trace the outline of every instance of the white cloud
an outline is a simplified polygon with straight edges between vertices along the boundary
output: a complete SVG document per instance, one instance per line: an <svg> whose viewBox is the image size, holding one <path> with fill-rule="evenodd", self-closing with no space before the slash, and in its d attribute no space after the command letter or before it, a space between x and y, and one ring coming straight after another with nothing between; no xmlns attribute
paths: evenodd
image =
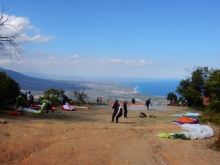
<svg viewBox="0 0 220 165"><path fill-rule="evenodd" d="M75 58L70 59L69 56L65 57L55 56L46 56L46 58L42 59L33 60L29 60L25 58L19 61L15 61L11 62L10 60L4 60L0 58L0 66L3 68L25 73L26 72L34 72L55 75L78 76L110 76L117 77L115 76L130 77L152 77L150 78L161 77L163 78L168 77L177 77L184 74L184 70L180 67L175 69L175 73L172 69L172 67L164 67L163 65L159 65L152 62L147 62L147 64L143 65L140 62L143 60L126 60L120 59L121 63L113 63L109 60L97 59Z"/></svg>
<svg viewBox="0 0 220 165"><path fill-rule="evenodd" d="M19 34L19 36L16 40L17 43L21 43L36 42L46 42L54 38L55 37L50 35L48 36L42 36L39 34L40 30L40 29L35 27L31 25L30 24L29 18L25 17L19 17L12 15L10 16L6 14L3 14L4 18L3 20L8 20L5 22L5 26L0 27L1 31L1 35L4 36L11 36L15 34ZM30 36L25 32L28 30L32 30L36 33L35 34L34 36Z"/></svg>
<svg viewBox="0 0 220 165"><path fill-rule="evenodd" d="M10 64L12 62L8 59L3 59L1 60L0 58L0 64Z"/></svg>
<svg viewBox="0 0 220 165"><path fill-rule="evenodd" d="M49 60L57 60L57 57L49 57Z"/></svg>
<svg viewBox="0 0 220 165"><path fill-rule="evenodd" d="M69 59L76 59L80 57L79 55L72 55L65 58Z"/></svg>
<svg viewBox="0 0 220 165"><path fill-rule="evenodd" d="M144 60L139 60L141 61L136 60L132 60L128 59L130 60L116 59L111 59L110 62L113 63L120 63L124 65L133 65L137 66L148 65L155 65L155 63L153 62L148 62Z"/></svg>
<svg viewBox="0 0 220 165"><path fill-rule="evenodd" d="M145 76L153 72L152 68L160 68L162 67L154 62L149 62L143 59L139 60L125 59L104 59L88 58L84 58L79 55L59 56L59 55L46 52L42 51L39 51L35 54L24 56L19 62L14 59L13 64L8 61L0 60L1 67L5 68L9 68L16 71L20 72L35 72L48 74L59 75L71 75L94 76L121 76L119 75L130 77L134 74L141 74ZM145 72L151 67L152 72ZM142 75L137 75L135 76L139 77ZM27 70L28 67L28 71Z"/></svg>
<svg viewBox="0 0 220 165"><path fill-rule="evenodd" d="M119 59L118 59L111 59L110 61L114 63L118 63L123 61Z"/></svg>
<svg viewBox="0 0 220 165"><path fill-rule="evenodd" d="M57 56L53 53L49 53L41 50L39 51L37 51L35 55L34 56L34 57L39 56L49 56L47 57L53 56Z"/></svg>
<svg viewBox="0 0 220 165"><path fill-rule="evenodd" d="M21 33L17 39L16 38L16 42L21 43L36 42L46 42L54 38L53 36L42 36L38 34L32 37L29 36L25 33Z"/></svg>

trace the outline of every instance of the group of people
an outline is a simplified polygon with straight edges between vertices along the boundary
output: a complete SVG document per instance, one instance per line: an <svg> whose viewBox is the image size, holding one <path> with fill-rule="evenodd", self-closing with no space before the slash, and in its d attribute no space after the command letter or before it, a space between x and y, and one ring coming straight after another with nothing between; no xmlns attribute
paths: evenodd
<svg viewBox="0 0 220 165"><path fill-rule="evenodd" d="M102 97L97 97L97 105L100 104L101 106L102 102Z"/></svg>
<svg viewBox="0 0 220 165"><path fill-rule="evenodd" d="M128 102L125 100L123 103L123 108L122 107L118 102L118 101L116 98L114 105L113 103L113 107L112 107L114 110L112 115L112 119L111 122L114 122L114 119L116 119L116 123L118 123L118 119L123 115L123 111L124 109L124 118L127 118L127 110ZM146 101L147 110L148 110L150 105L152 106L151 100L149 97ZM132 102L134 104L135 104L135 100L133 97Z"/></svg>
<svg viewBox="0 0 220 165"><path fill-rule="evenodd" d="M34 101L34 97L31 93L31 91L29 91L25 94L20 93L20 94L16 99L16 110L18 110L18 109L22 111L26 103L27 108L31 108L32 105L33 107ZM43 100L42 103L41 110L45 108L46 108L48 114L49 109L50 111L51 109L53 113L54 111L52 109L52 105L51 101L45 100Z"/></svg>
<svg viewBox="0 0 220 165"><path fill-rule="evenodd" d="M152 107L151 101L150 100L152 99L148 98L145 103L146 107L147 105L147 109L148 111L150 104ZM134 105L136 101L135 102L135 98L131 98L133 99L131 101Z"/></svg>
<svg viewBox="0 0 220 165"><path fill-rule="evenodd" d="M32 94L31 95L31 91L28 91L26 95L21 93L20 94L16 99L16 108L17 110L20 106L20 109L23 109L24 106L27 101L27 107L30 108L31 106L31 104L32 106L34 102L34 98Z"/></svg>

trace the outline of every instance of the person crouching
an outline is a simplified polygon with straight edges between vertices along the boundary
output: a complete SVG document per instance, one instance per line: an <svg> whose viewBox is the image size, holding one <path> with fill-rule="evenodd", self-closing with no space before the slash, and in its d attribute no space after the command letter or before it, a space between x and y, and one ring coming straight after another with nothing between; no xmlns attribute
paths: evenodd
<svg viewBox="0 0 220 165"><path fill-rule="evenodd" d="M119 119L122 115L122 108L118 102L118 100L115 100L115 102L112 108L114 109L114 111L112 115L112 121L110 122L114 122L114 118L116 118L116 123L118 123L118 117Z"/></svg>
<svg viewBox="0 0 220 165"><path fill-rule="evenodd" d="M48 114L49 109L50 111L51 109L53 114L54 112L54 110L52 108L52 102L48 100L43 100L42 102L42 106L41 110L45 109L44 108L45 106Z"/></svg>

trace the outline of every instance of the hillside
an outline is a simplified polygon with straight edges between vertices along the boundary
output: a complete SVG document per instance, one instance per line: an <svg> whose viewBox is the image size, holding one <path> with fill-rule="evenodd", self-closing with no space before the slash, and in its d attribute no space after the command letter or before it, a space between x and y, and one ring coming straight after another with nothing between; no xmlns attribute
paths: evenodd
<svg viewBox="0 0 220 165"><path fill-rule="evenodd" d="M188 107L170 106L162 106L156 110L144 110L148 117L144 118L139 118L139 113L143 111L138 109L132 110L128 106L128 118L123 117L119 118L119 123L110 123L113 110L110 106L103 106L95 105L88 109L76 108L76 111L63 111L59 105L53 115L51 111L47 114L45 110L40 114L35 114L25 113L19 116L10 116L0 111L1 118L0 120L8 122L1 125L0 148L1 148L0 157L0 164L5 165L82 165L174 165L219 165L220 158L218 152L212 150L208 147L216 140L218 136L211 137L206 139L194 140L189 140L165 138L160 138L156 136L160 133L178 133L186 131L179 126L171 122L177 119L177 117L169 115L178 113L183 114L187 112L196 112ZM219 132L219 128L209 124L217 136ZM149 118L150 115L156 116L156 118Z"/></svg>
<svg viewBox="0 0 220 165"><path fill-rule="evenodd" d="M19 83L21 89L24 90L30 90L43 91L48 89L51 88L59 89L68 90L84 88L86 87L82 86L81 86L80 82L67 80L68 81L61 80L45 79L30 77L20 73L10 70L5 69L0 67L0 72L5 71L9 77L10 76L13 79L18 83Z"/></svg>

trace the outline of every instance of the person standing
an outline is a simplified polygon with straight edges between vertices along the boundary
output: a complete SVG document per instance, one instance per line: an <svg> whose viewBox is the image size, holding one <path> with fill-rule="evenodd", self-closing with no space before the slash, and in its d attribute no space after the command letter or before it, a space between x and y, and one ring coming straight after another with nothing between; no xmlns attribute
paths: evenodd
<svg viewBox="0 0 220 165"><path fill-rule="evenodd" d="M128 103L125 99L125 102L123 104L124 114L124 118L127 118L127 103Z"/></svg>
<svg viewBox="0 0 220 165"><path fill-rule="evenodd" d="M150 98L146 100L147 111L149 109L149 105L153 106L152 105L150 99Z"/></svg>
<svg viewBox="0 0 220 165"><path fill-rule="evenodd" d="M23 110L23 107L25 103L25 98L20 94L16 99L16 110L19 110L17 109L22 110Z"/></svg>
<svg viewBox="0 0 220 165"><path fill-rule="evenodd" d="M110 122L114 122L114 118L116 118L116 123L118 123L118 118L122 116L122 109L119 103L118 104L118 100L116 99L114 104L112 108L114 109L112 116L112 121Z"/></svg>
<svg viewBox="0 0 220 165"><path fill-rule="evenodd" d="M172 104L174 107L175 102L174 98L173 97Z"/></svg>
<svg viewBox="0 0 220 165"><path fill-rule="evenodd" d="M27 94L27 105L29 109L31 105L32 95L31 97L31 92L30 90Z"/></svg>
<svg viewBox="0 0 220 165"><path fill-rule="evenodd" d="M107 105L108 105L110 101L110 97L107 97L106 99Z"/></svg>
<svg viewBox="0 0 220 165"><path fill-rule="evenodd" d="M34 104L34 97L31 93L31 106L35 105Z"/></svg>
<svg viewBox="0 0 220 165"><path fill-rule="evenodd" d="M68 96L64 94L62 97L62 105L65 105L66 104L68 100Z"/></svg>
<svg viewBox="0 0 220 165"><path fill-rule="evenodd" d="M97 97L97 106L99 103L99 97Z"/></svg>
<svg viewBox="0 0 220 165"><path fill-rule="evenodd" d="M99 98L100 106L102 103L102 97Z"/></svg>
<svg viewBox="0 0 220 165"><path fill-rule="evenodd" d="M63 94L61 97L62 106L63 104L64 106L66 101L65 100L65 95Z"/></svg>

